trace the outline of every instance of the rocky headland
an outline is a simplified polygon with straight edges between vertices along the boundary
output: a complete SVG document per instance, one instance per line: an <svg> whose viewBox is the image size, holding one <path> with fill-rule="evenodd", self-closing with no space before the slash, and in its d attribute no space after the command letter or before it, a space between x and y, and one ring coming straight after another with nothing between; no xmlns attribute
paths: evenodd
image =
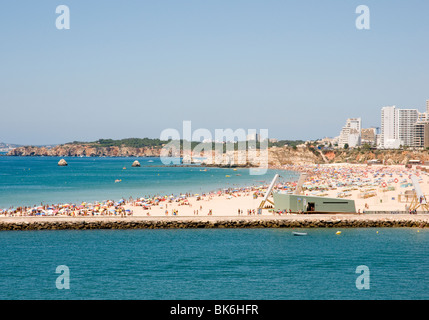
<svg viewBox="0 0 429 320"><path fill-rule="evenodd" d="M67 144L65 145L59 145L52 148L38 147L31 146L19 147L12 150L6 155L11 156L45 156L68 157L142 157L156 157L160 155L160 149L150 147L138 148L122 146L101 147L88 145L83 145Z"/></svg>
<svg viewBox="0 0 429 320"><path fill-rule="evenodd" d="M408 164L410 160L418 160L422 163L429 161L429 152L426 150L372 150L359 149L345 150L336 149L328 150L320 150L310 145L302 147L272 147L265 151L233 151L225 152L220 154L212 151L210 160L203 161L202 164L206 166L235 167L243 167L262 166L261 161L268 161L268 166L273 167L287 165L305 165L329 163L346 163L365 164L376 160L379 164L392 165L404 165ZM18 147L8 152L7 156L44 156L67 157L153 157L166 156L161 153L163 147L141 147L141 148L126 146L99 146L92 144L65 144L55 146L51 148L30 146ZM188 162L193 164L193 157L200 157L205 155L201 153L189 155L184 155L177 151L173 156L179 156L190 157ZM265 157L268 153L268 159Z"/></svg>

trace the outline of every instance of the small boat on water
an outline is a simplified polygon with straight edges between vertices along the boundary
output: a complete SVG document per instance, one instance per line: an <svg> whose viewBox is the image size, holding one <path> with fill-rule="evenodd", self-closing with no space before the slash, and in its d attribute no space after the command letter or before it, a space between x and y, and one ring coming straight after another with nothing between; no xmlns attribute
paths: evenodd
<svg viewBox="0 0 429 320"><path fill-rule="evenodd" d="M309 234L302 232L293 232L291 233L295 236L306 236Z"/></svg>

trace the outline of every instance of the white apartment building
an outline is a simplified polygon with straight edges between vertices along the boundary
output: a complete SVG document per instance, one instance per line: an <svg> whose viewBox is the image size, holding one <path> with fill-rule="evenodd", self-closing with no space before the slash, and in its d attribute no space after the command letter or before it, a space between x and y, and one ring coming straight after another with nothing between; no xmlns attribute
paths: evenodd
<svg viewBox="0 0 429 320"><path fill-rule="evenodd" d="M429 146L429 100L426 100L426 112L422 113L419 112L417 121L416 122L413 127L413 144L412 146L416 148L428 148Z"/></svg>
<svg viewBox="0 0 429 320"><path fill-rule="evenodd" d="M414 139L415 125L419 119L426 118L427 114L425 113L421 113L416 109L399 109L394 106L389 106L381 108L381 126L380 147L387 149L396 149L402 146L413 146L415 143Z"/></svg>
<svg viewBox="0 0 429 320"><path fill-rule="evenodd" d="M416 109L398 109L398 121L399 125L398 130L399 140L401 140L402 146L413 146L414 141L414 126L418 119L419 115L419 111Z"/></svg>
<svg viewBox="0 0 429 320"><path fill-rule="evenodd" d="M380 148L399 148L400 145L398 127L399 129L399 113L395 106L386 106L381 109L381 125L380 144Z"/></svg>
<svg viewBox="0 0 429 320"><path fill-rule="evenodd" d="M343 148L347 143L350 148L354 148L360 145L361 143L361 118L351 118L347 119L346 124L342 129L339 137L338 146L339 148Z"/></svg>

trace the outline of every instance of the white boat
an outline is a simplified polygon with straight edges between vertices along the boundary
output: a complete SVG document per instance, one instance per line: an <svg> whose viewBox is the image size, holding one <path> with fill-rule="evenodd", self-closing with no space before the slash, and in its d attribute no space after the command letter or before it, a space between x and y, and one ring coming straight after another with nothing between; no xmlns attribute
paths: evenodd
<svg viewBox="0 0 429 320"><path fill-rule="evenodd" d="M291 233L295 236L304 236L309 235L307 233L299 232L293 232Z"/></svg>

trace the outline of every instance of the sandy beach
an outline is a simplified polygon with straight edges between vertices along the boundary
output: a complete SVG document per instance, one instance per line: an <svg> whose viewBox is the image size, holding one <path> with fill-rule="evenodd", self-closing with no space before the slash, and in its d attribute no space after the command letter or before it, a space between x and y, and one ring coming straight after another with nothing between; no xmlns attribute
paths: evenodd
<svg viewBox="0 0 429 320"><path fill-rule="evenodd" d="M357 213L374 212L396 213L400 212L404 213L408 211L412 198L406 195L414 189L410 176L415 174L418 178L420 187L425 195L429 193L429 174L415 167L409 169L399 165L388 166L372 165L337 164L333 165L301 166L297 167L287 166L282 169L293 170L307 173L308 177L304 184L304 194L336 198L341 197L354 200ZM151 206L149 210L132 203L126 204L125 208L133 211L133 216L152 216L156 217L177 215L178 216L206 216L210 214L216 216L240 216L253 215L261 202L262 196L267 188L263 188L256 199L253 195L254 191L235 192L194 196L187 197L186 205L179 201L163 202L156 206ZM294 183L285 185L280 183L276 186L276 190L284 190L293 191ZM261 214L271 216L274 214L267 210L263 210ZM424 213L420 208L417 212Z"/></svg>
<svg viewBox="0 0 429 320"><path fill-rule="evenodd" d="M0 212L0 217L3 221L8 218L24 218L48 219L92 217L105 219L126 217L155 219L184 217L197 220L211 218L215 219L246 218L254 217L258 219L270 218L282 216L292 219L300 219L301 214L292 214L265 209L259 215L257 209L261 202L268 186L251 187L219 190L204 194L169 195L153 198L123 199L117 202L111 200L106 203L57 205L53 207L22 208ZM303 185L303 194L317 196L351 199L355 201L357 218L363 214L367 217L375 213L377 218L391 218L393 213L396 219L402 214L408 217L413 216L408 211L412 198L410 194L414 187L411 180L411 174L418 178L420 187L424 194L429 194L429 174L420 167L414 166L410 168L399 165L384 166L379 165L331 164L327 165L285 166L276 169L292 170L307 174L307 178ZM292 192L296 189L296 181L284 181L280 180L275 186L275 191ZM419 216L426 213L419 208ZM323 219L322 214L316 219ZM305 214L306 219L311 215Z"/></svg>

